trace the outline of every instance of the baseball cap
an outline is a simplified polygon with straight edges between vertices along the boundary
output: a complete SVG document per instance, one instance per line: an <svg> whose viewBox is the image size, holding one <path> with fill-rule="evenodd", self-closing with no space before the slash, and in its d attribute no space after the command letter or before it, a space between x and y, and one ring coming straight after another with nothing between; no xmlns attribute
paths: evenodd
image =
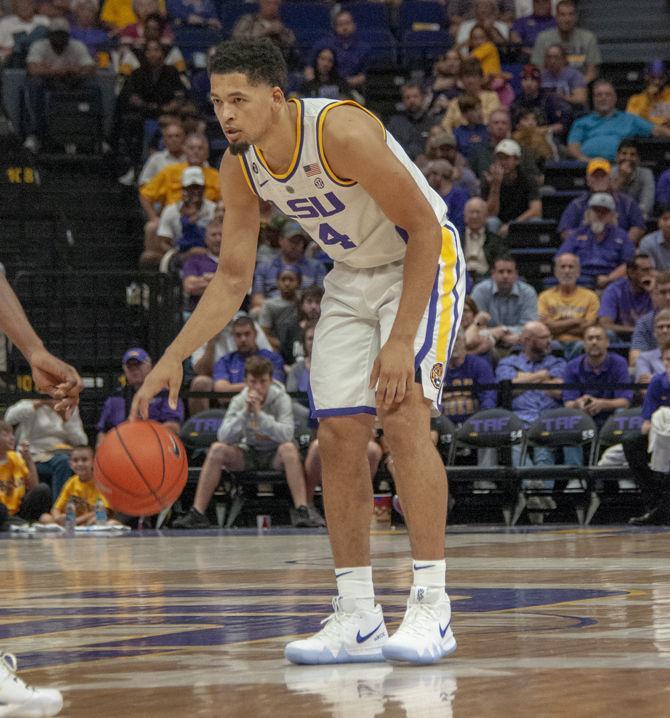
<svg viewBox="0 0 670 718"><path fill-rule="evenodd" d="M457 146L457 142L455 137L452 133L448 132L444 132L437 135L433 138L431 142L432 146L437 147L446 146L444 145L455 147Z"/></svg>
<svg viewBox="0 0 670 718"><path fill-rule="evenodd" d="M615 211L616 207L613 197L607 193L594 193L590 198L588 204L588 208L594 207L598 207L605 208L611 211Z"/></svg>
<svg viewBox="0 0 670 718"><path fill-rule="evenodd" d="M204 186L205 184L204 174L201 168L196 166L189 166L182 172L182 187L187 187L193 185L197 185Z"/></svg>
<svg viewBox="0 0 670 718"><path fill-rule="evenodd" d="M66 18L58 17L50 20L49 26L49 32L53 33L60 32L70 33L70 25Z"/></svg>
<svg viewBox="0 0 670 718"><path fill-rule="evenodd" d="M609 174L611 173L611 163L607 160L603 158L594 158L588 162L586 171L588 176L599 170Z"/></svg>
<svg viewBox="0 0 670 718"><path fill-rule="evenodd" d="M141 363L147 363L151 361L149 356L147 352L143 349L139 347L135 347L130 349L125 352L122 358L122 365L124 366L131 361L135 361Z"/></svg>
<svg viewBox="0 0 670 718"><path fill-rule="evenodd" d="M280 232L280 237L285 238L291 238L296 236L307 237L306 233L299 223L292 221L288 221L281 227Z"/></svg>
<svg viewBox="0 0 670 718"><path fill-rule="evenodd" d="M499 153L504 154L508 156L521 157L521 148L519 144L514 140L510 139L503 139L496 145L495 149L495 153Z"/></svg>
<svg viewBox="0 0 670 718"><path fill-rule="evenodd" d="M666 67L664 62L661 59L657 58L649 62L646 68L646 72L647 76L652 77L664 77L666 74Z"/></svg>
<svg viewBox="0 0 670 718"><path fill-rule="evenodd" d="M522 78L531 78L540 81L541 77L541 73L539 68L535 65L531 64L527 64L523 66L522 74Z"/></svg>

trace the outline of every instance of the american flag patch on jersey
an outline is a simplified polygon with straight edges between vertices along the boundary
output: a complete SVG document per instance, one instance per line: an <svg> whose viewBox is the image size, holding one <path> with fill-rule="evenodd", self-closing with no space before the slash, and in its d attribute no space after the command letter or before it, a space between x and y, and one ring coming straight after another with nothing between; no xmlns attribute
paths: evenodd
<svg viewBox="0 0 670 718"><path fill-rule="evenodd" d="M321 169L319 163L308 164L303 166L303 170L305 171L307 178L321 173Z"/></svg>

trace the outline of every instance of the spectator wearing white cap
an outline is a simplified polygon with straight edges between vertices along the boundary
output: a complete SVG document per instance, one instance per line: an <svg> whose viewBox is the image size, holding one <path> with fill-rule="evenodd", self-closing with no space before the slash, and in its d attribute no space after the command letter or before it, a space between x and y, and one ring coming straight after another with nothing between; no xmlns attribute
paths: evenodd
<svg viewBox="0 0 670 718"><path fill-rule="evenodd" d="M482 184L482 195L487 201L490 217L488 227L504 238L508 235L510 222L525 222L541 216L541 205L537 184L533 176L527 173L520 167L521 147L514 139L504 139L495 146L495 161L491 164L489 171Z"/></svg>
<svg viewBox="0 0 670 718"><path fill-rule="evenodd" d="M615 201L611 194L600 192L593 194L589 200L583 225L569 234L556 254L570 253L576 255L580 260L582 281L602 290L611 283L625 276L627 263L634 259L635 247L624 230L617 225Z"/></svg>
<svg viewBox="0 0 670 718"><path fill-rule="evenodd" d="M70 38L70 27L68 21L63 18L53 18L50 23L47 38L34 42L30 47L27 58L27 90L28 132L24 146L31 151L37 152L46 132L46 92L57 90L64 91L84 88L99 91L98 87L91 81L96 71L95 62L82 42Z"/></svg>
<svg viewBox="0 0 670 718"><path fill-rule="evenodd" d="M205 229L215 216L216 203L205 198L205 178L202 168L197 166L189 166L182 172L182 197L178 202L168 205L161 214L156 237L149 234L145 237L145 250L140 259L141 266L155 266L167 251L175 248L182 255L196 251L206 252Z"/></svg>

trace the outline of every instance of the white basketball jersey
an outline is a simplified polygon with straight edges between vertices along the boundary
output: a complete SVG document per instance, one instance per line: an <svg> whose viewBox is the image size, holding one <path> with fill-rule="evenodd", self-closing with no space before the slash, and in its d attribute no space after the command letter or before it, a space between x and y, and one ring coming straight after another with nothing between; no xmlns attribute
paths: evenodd
<svg viewBox="0 0 670 718"><path fill-rule="evenodd" d="M375 201L357 182L336 176L328 164L322 145L323 127L327 114L333 107L349 104L371 113L353 101L336 101L324 99L292 99L297 109L297 142L288 170L281 175L273 173L269 168L261 150L252 145L240 158L243 172L250 187L260 198L273 202L282 213L298 222L314 241L336 262L342 262L354 268L372 268L402 259L406 251L407 232L390 221ZM447 208L442 198L430 187L422 173L410 159L397 141L384 129L387 146L406 168L433 209L440 225L447 223ZM378 182L383 183L386 178L380 177Z"/></svg>

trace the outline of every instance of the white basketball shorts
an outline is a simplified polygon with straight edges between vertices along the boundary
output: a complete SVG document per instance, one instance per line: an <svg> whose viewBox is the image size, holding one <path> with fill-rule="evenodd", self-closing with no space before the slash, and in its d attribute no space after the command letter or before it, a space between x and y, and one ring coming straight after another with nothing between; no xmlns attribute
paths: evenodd
<svg viewBox="0 0 670 718"><path fill-rule="evenodd" d="M337 262L324 281L325 292L321 305L321 314L315 333L310 373L311 394L310 399L313 415L320 418L361 413L376 414L374 391L368 388L374 361L390 334L396 315L403 285L403 260L368 269L355 269ZM421 379L424 396L432 401L434 415L439 415L441 404L441 388L448 361L461 320L465 293L465 263L457 230L449 223L442 231L442 247L433 289L419 326L414 345L416 375Z"/></svg>

